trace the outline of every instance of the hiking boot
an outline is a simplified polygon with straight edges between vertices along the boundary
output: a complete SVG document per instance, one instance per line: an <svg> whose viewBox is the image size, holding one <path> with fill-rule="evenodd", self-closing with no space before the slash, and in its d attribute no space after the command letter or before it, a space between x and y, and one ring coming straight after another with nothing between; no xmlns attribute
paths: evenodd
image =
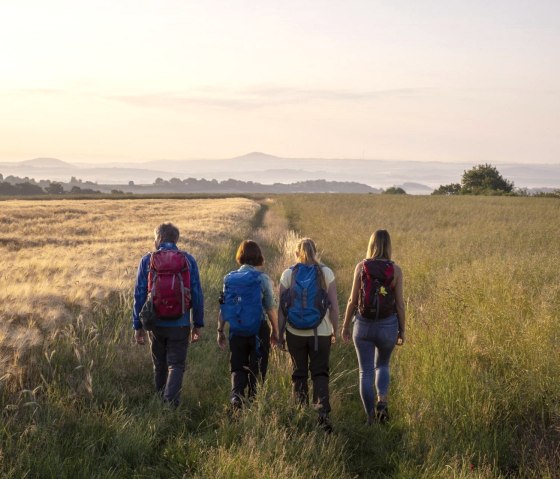
<svg viewBox="0 0 560 479"><path fill-rule="evenodd" d="M333 432L333 427L331 422L327 415L319 415L318 420L318 424L319 428L323 430L325 433L330 434Z"/></svg>
<svg viewBox="0 0 560 479"><path fill-rule="evenodd" d="M375 409L375 421L381 424L382 424L386 423L389 419L388 409L387 404L386 402L378 402Z"/></svg>

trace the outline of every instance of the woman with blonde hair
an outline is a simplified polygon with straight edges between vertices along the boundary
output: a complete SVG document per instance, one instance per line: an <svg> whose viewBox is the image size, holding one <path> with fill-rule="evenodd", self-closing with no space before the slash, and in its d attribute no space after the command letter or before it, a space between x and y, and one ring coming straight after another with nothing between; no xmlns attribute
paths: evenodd
<svg viewBox="0 0 560 479"><path fill-rule="evenodd" d="M370 238L366 259L356 265L352 290L345 313L342 335L344 341L350 341L350 325L354 316L353 339L359 363L360 394L367 417L367 423L377 422L384 423L389 419L387 403L390 378L389 367L390 357L395 345L403 345L405 337L405 313L403 295L403 276L401 268L391 260L391 241L389 233L385 230L377 230ZM377 393L377 404L375 403L374 382Z"/></svg>
<svg viewBox="0 0 560 479"><path fill-rule="evenodd" d="M283 343L285 333L288 350L292 356L293 372L292 377L294 397L301 405L308 404L308 371L310 372L313 385L313 404L319 414L319 426L329 433L333 430L328 417L331 409L329 399L329 360L331 344L335 343L339 312L334 271L319 262L316 245L311 238L304 238L298 242L295 253L297 263L283 272L280 281L281 306L278 311L281 343Z"/></svg>

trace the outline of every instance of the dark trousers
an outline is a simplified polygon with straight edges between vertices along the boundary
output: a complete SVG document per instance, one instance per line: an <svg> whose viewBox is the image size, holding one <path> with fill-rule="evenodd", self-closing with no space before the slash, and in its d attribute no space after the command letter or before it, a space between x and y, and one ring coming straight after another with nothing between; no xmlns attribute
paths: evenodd
<svg viewBox="0 0 560 479"><path fill-rule="evenodd" d="M245 396L245 391L247 388L247 397L252 400L256 394L256 388L258 380L264 381L268 366L268 359L270 348L270 328L267 321L263 321L258 336L244 336L232 335L229 340L230 350L231 382L231 401L234 406L240 407Z"/></svg>
<svg viewBox="0 0 560 479"><path fill-rule="evenodd" d="M149 335L154 372L154 380L157 393L162 397L164 401L176 406L179 404L185 367L187 351L190 335L190 327L187 326L183 327L156 327Z"/></svg>
<svg viewBox="0 0 560 479"><path fill-rule="evenodd" d="M318 348L315 352L315 336L298 336L286 331L287 347L292 358L293 372L292 377L294 398L301 404L308 404L308 371L310 372L313 385L313 404L321 415L327 415L331 409L329 399L329 360L331 344L331 336L318 336Z"/></svg>

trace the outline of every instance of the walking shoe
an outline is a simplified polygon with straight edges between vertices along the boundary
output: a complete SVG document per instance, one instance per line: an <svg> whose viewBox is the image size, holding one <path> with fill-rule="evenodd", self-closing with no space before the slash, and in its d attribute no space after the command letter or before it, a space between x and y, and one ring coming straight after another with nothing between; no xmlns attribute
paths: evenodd
<svg viewBox="0 0 560 479"><path fill-rule="evenodd" d="M330 434L333 432L333 427L327 415L319 415L318 420L318 425L325 433Z"/></svg>
<svg viewBox="0 0 560 479"><path fill-rule="evenodd" d="M382 424L386 423L389 419L388 409L387 404L386 402L378 402L375 409L375 418L376 422Z"/></svg>

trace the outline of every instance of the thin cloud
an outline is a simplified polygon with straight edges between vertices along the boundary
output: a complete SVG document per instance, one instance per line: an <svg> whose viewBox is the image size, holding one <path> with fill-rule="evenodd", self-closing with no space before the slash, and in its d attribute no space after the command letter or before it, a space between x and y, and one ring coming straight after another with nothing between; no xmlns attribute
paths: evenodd
<svg viewBox="0 0 560 479"><path fill-rule="evenodd" d="M277 106L316 101L336 101L340 102L357 101L368 101L390 97L407 97L416 96L430 90L426 88L411 88L376 90L369 91L305 89L274 87L255 87L236 91L214 90L206 89L185 94L162 93L158 94L126 95L113 95L105 98L141 107L151 108L182 109L195 106L228 109L255 109L270 106Z"/></svg>

